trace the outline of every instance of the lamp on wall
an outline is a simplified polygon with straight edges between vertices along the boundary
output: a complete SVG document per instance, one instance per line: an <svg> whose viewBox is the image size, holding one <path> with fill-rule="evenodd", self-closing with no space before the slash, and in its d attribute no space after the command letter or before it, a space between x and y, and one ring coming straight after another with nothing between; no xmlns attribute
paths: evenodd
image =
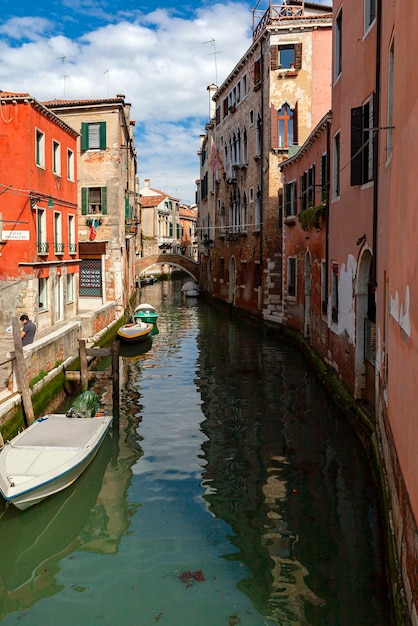
<svg viewBox="0 0 418 626"><path fill-rule="evenodd" d="M54 206L53 202L52 197L49 197L48 203L47 207L48 205L48 208L53 208Z"/></svg>
<svg viewBox="0 0 418 626"><path fill-rule="evenodd" d="M358 246L362 244L362 243L366 241L366 234L363 234L361 237L360 236L356 242L357 247Z"/></svg>

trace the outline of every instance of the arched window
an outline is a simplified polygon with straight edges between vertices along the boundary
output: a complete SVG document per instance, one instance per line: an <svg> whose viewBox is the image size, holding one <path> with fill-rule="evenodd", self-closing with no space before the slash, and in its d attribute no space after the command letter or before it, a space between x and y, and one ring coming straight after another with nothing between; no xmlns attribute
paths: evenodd
<svg viewBox="0 0 418 626"><path fill-rule="evenodd" d="M294 113L290 106L286 102L281 108L278 112L278 133L279 147L286 148L294 144Z"/></svg>
<svg viewBox="0 0 418 626"><path fill-rule="evenodd" d="M245 192L244 192L241 205L241 232L246 232L247 230L247 196Z"/></svg>

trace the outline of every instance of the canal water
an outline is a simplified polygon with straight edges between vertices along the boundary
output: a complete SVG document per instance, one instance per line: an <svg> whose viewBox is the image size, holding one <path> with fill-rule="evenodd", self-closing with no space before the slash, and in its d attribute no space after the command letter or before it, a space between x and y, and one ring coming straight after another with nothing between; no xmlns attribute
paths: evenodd
<svg viewBox="0 0 418 626"><path fill-rule="evenodd" d="M24 512L0 504L0 621L1 625L59 626L265 626L388 626L392 623L376 491L361 447L351 429L324 392L296 349L279 338L263 335L257 327L230 317L227 311L202 301L182 299L179 281L158 283L143 290L143 301L150 301L160 312L157 335L137 353L125 349L121 361L121 409L119 435L108 437L91 466L71 488Z"/></svg>

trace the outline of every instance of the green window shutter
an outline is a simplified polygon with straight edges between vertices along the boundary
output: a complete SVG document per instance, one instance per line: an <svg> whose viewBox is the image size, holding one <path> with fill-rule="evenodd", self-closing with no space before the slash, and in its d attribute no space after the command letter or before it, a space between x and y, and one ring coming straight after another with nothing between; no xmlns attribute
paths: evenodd
<svg viewBox="0 0 418 626"><path fill-rule="evenodd" d="M81 150L84 151L88 149L88 124L83 122L82 121L81 128Z"/></svg>
<svg viewBox="0 0 418 626"><path fill-rule="evenodd" d="M180 228L178 223L176 227L177 233L176 238L179 239L180 239Z"/></svg>
<svg viewBox="0 0 418 626"><path fill-rule="evenodd" d="M173 226L171 222L169 225L169 236L172 237L173 235Z"/></svg>
<svg viewBox="0 0 418 626"><path fill-rule="evenodd" d="M107 214L107 187L102 187L101 190L101 211L103 215Z"/></svg>
<svg viewBox="0 0 418 626"><path fill-rule="evenodd" d="M128 219L131 217L130 206L129 202L129 198L125 198L125 218Z"/></svg>
<svg viewBox="0 0 418 626"><path fill-rule="evenodd" d="M106 122L100 122L100 149L102 150L106 149Z"/></svg>
<svg viewBox="0 0 418 626"><path fill-rule="evenodd" d="M83 187L81 190L82 215L86 215L88 211L88 188Z"/></svg>

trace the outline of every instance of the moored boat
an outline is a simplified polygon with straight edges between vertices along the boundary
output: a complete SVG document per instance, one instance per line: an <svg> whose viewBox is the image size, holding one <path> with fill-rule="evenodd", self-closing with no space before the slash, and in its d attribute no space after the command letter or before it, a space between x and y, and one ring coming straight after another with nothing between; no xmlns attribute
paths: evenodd
<svg viewBox="0 0 418 626"><path fill-rule="evenodd" d="M154 307L148 303L142 303L135 308L134 313L134 319L135 321L139 320L143 322L150 323L156 325L158 317L158 313Z"/></svg>
<svg viewBox="0 0 418 626"><path fill-rule="evenodd" d="M66 414L49 414L38 419L4 446L0 453L0 491L5 500L11 502L19 509L24 510L50 496L63 490L70 485L80 476L93 460L110 427L113 418L98 411L94 417L78 417L74 409Z"/></svg>
<svg viewBox="0 0 418 626"><path fill-rule="evenodd" d="M124 324L118 329L117 334L119 338L124 341L133 342L139 342L147 340L152 334L154 328L154 324L145 322L139 319L131 323Z"/></svg>
<svg viewBox="0 0 418 626"><path fill-rule="evenodd" d="M199 288L198 284L192 281L186 281L188 282L184 283L181 289L182 292L185 297L197 297L199 294Z"/></svg>

